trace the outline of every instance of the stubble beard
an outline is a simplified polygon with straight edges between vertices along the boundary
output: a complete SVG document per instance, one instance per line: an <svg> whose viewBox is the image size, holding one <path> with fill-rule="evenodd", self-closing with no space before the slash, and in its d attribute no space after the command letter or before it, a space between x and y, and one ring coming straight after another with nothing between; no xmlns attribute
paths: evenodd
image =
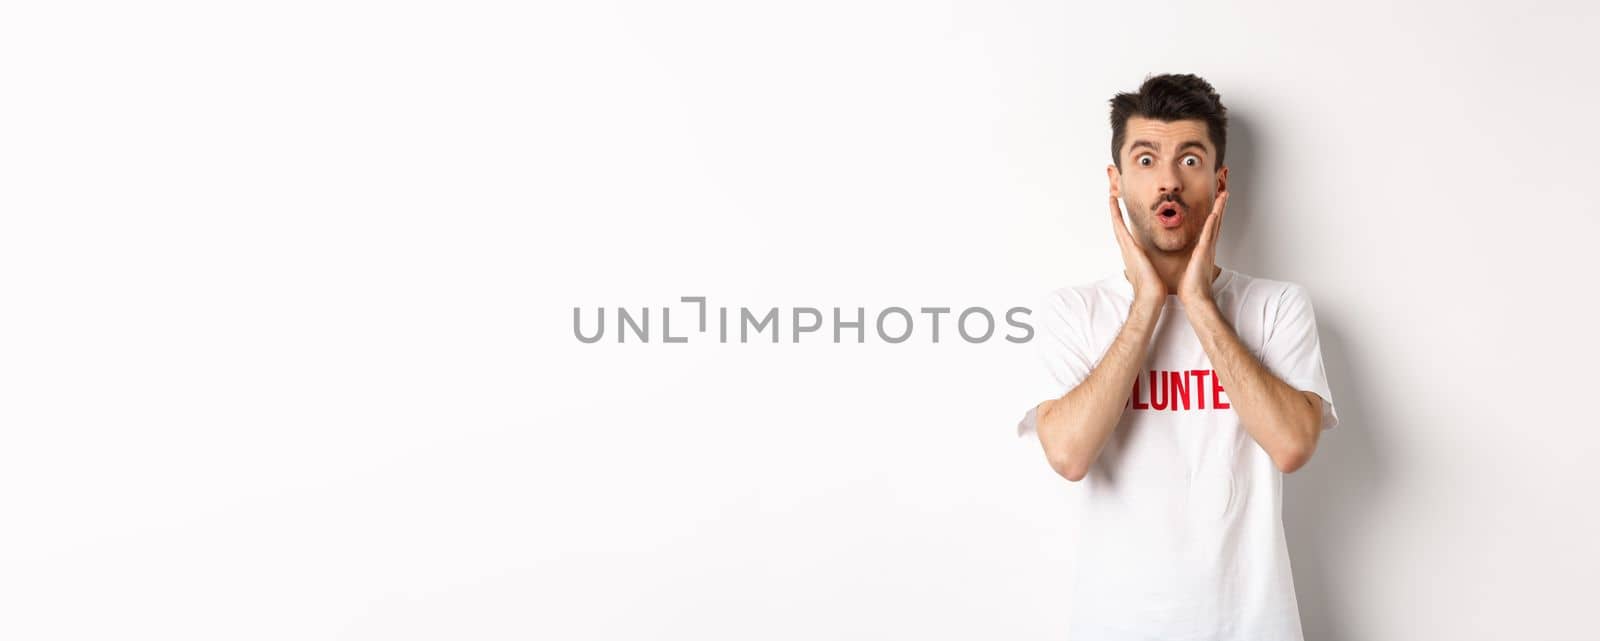
<svg viewBox="0 0 1600 641"><path fill-rule="evenodd" d="M1196 238L1187 233L1190 221L1186 219L1182 228L1174 230L1175 234L1165 234L1166 230L1154 219L1154 213L1144 213L1133 217L1142 243L1145 247L1166 254L1184 254L1192 251ZM1149 205L1139 204L1139 208L1133 211L1151 212ZM1193 215L1191 209L1187 215Z"/></svg>

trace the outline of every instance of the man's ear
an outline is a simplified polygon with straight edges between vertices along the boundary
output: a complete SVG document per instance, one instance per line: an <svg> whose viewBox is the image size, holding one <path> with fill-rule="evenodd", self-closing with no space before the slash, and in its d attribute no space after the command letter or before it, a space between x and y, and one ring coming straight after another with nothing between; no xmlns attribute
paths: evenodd
<svg viewBox="0 0 1600 641"><path fill-rule="evenodd" d="M1106 169L1110 188L1111 195L1120 197L1120 173L1114 164L1108 164Z"/></svg>
<svg viewBox="0 0 1600 641"><path fill-rule="evenodd" d="M1217 177L1217 191L1219 192L1227 190L1228 171L1228 167L1225 165L1219 169Z"/></svg>

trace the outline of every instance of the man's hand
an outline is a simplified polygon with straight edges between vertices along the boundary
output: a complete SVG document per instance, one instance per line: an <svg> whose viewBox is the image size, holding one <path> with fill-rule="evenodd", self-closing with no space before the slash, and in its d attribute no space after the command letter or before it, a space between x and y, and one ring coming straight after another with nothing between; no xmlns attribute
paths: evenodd
<svg viewBox="0 0 1600 641"><path fill-rule="evenodd" d="M1136 302L1148 307L1153 306L1157 311L1163 307L1167 296L1166 287L1146 253L1129 232L1123 220L1123 213L1118 201L1118 197L1112 194L1109 201L1113 228L1126 268L1126 275L1134 289Z"/></svg>
<svg viewBox="0 0 1600 641"><path fill-rule="evenodd" d="M1199 240L1194 249L1187 267L1181 279L1178 295L1186 308L1202 302L1212 302L1212 283L1215 276L1214 265L1216 246L1216 240L1220 235L1220 228L1225 210L1228 196L1228 191L1220 191L1207 218Z"/></svg>
<svg viewBox="0 0 1600 641"><path fill-rule="evenodd" d="M1211 294L1214 256L1227 197L1226 191L1220 192L1182 278L1179 295L1185 306L1184 310L1214 369L1217 382L1226 388L1230 402L1247 432L1267 453L1281 473L1290 473L1302 467L1311 457L1320 435L1321 399L1313 393L1295 389L1274 375L1241 341L1230 323L1216 306Z"/></svg>

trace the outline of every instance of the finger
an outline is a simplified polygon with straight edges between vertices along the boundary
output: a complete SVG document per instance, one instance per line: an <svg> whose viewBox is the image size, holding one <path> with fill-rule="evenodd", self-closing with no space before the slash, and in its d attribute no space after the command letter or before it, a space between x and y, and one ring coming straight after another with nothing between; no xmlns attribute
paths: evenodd
<svg viewBox="0 0 1600 641"><path fill-rule="evenodd" d="M1207 241L1208 243L1208 250L1213 249L1220 233L1220 229L1225 210L1219 209L1208 223L1210 230Z"/></svg>
<svg viewBox="0 0 1600 641"><path fill-rule="evenodd" d="M1222 236L1222 216L1227 216L1227 194L1225 191L1222 195L1222 205L1218 205L1216 209L1216 222L1214 222L1215 229L1211 230L1211 241L1215 242L1217 238Z"/></svg>
<svg viewBox="0 0 1600 641"><path fill-rule="evenodd" d="M1220 228L1226 209L1228 195L1227 191L1221 191L1217 197L1202 233L1201 243L1208 251L1213 245L1220 232Z"/></svg>
<svg viewBox="0 0 1600 641"><path fill-rule="evenodd" d="M1118 197L1112 194L1109 198L1109 204L1113 229L1120 245L1133 242L1129 233L1123 220L1123 213L1118 201Z"/></svg>
<svg viewBox="0 0 1600 641"><path fill-rule="evenodd" d="M1195 259L1209 259L1213 254L1213 249L1221 218L1221 212L1214 208L1212 213L1208 216L1196 245L1194 255Z"/></svg>
<svg viewBox="0 0 1600 641"><path fill-rule="evenodd" d="M1119 243L1125 243L1124 249L1143 251L1143 245L1129 230L1123 218L1123 213L1116 196L1112 195L1110 199L1110 204L1114 228L1118 236Z"/></svg>
<svg viewBox="0 0 1600 641"><path fill-rule="evenodd" d="M1209 254L1212 245L1214 216L1208 218L1206 225L1203 228L1194 250L1191 256L1191 263L1203 262Z"/></svg>
<svg viewBox="0 0 1600 641"><path fill-rule="evenodd" d="M1229 198L1229 193L1225 190L1219 193L1218 201L1215 206L1215 217L1214 228L1212 234L1212 239L1213 245L1220 236L1220 229L1224 221L1225 213L1227 209L1226 205Z"/></svg>

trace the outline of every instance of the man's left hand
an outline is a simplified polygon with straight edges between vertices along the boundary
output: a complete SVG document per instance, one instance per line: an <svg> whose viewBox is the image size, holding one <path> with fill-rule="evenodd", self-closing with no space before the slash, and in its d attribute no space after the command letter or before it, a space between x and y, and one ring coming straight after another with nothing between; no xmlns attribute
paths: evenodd
<svg viewBox="0 0 1600 641"><path fill-rule="evenodd" d="M1215 275L1213 267L1215 258L1216 240L1220 235L1220 228L1225 210L1228 196L1228 191L1220 191L1215 199L1213 208L1207 218L1199 240L1196 245L1181 280L1178 293L1179 298L1186 307L1195 304L1212 302L1212 286Z"/></svg>

